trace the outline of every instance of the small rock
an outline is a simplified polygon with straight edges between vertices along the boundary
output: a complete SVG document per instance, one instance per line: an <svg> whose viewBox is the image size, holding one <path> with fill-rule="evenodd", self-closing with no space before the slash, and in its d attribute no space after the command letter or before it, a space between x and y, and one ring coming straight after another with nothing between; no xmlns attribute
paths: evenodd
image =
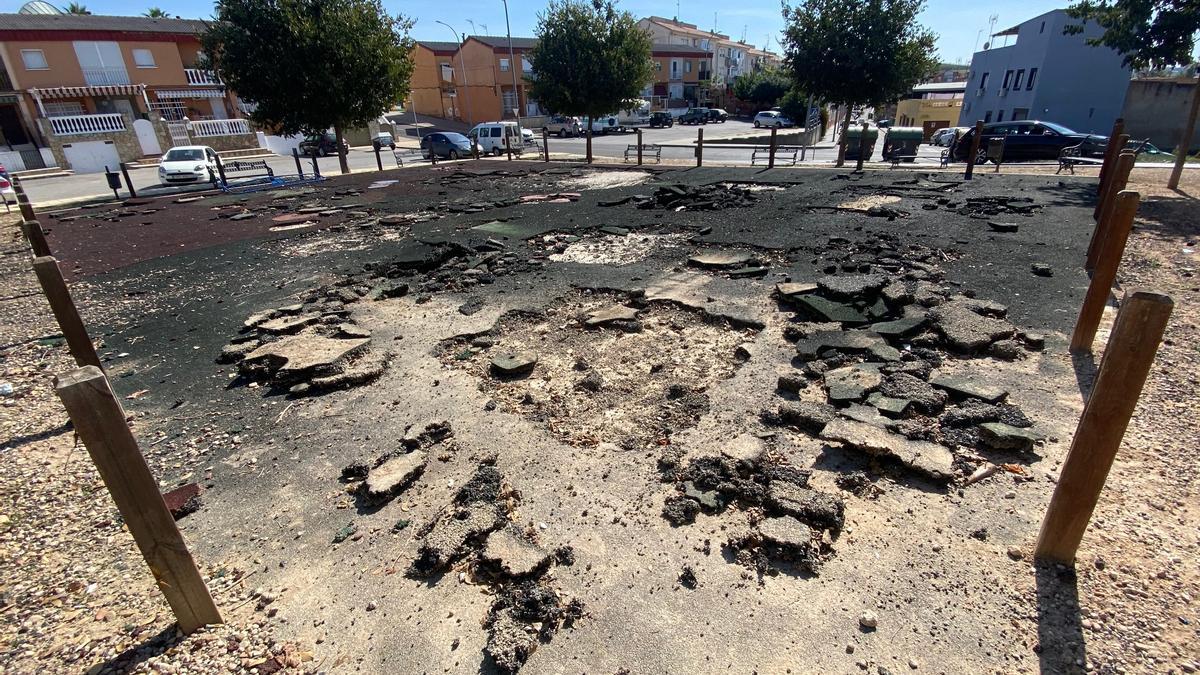
<svg viewBox="0 0 1200 675"><path fill-rule="evenodd" d="M1053 270L1049 265L1042 263L1035 263L1031 265L1031 270L1033 274L1043 277L1049 277L1053 276Z"/></svg>
<svg viewBox="0 0 1200 675"><path fill-rule="evenodd" d="M538 362L538 355L534 352L520 352L496 356L491 362L491 367L494 373L504 376L510 376L526 374L532 371Z"/></svg>
<svg viewBox="0 0 1200 675"><path fill-rule="evenodd" d="M1007 550L1007 554L1011 559L1016 560L1023 560L1024 554L1020 547L1016 546L1010 546Z"/></svg>
<svg viewBox="0 0 1200 675"><path fill-rule="evenodd" d="M878 616L872 611L869 610L862 613L859 618L859 623L861 627L870 630L876 629L878 625Z"/></svg>

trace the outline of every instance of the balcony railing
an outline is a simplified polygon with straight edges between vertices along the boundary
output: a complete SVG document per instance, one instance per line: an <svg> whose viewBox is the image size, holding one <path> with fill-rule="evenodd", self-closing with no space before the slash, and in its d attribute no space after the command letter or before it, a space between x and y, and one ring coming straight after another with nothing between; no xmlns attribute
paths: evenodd
<svg viewBox="0 0 1200 675"><path fill-rule="evenodd" d="M131 84L131 82L126 70L122 67L84 67L82 70L86 84L90 86L121 85Z"/></svg>
<svg viewBox="0 0 1200 675"><path fill-rule="evenodd" d="M207 70L185 68L185 76L188 84L194 86L218 86L224 84L214 72Z"/></svg>
<svg viewBox="0 0 1200 675"><path fill-rule="evenodd" d="M126 131L125 116L120 113L109 113L107 114L77 115L54 117L48 117L54 134L60 136L111 133L117 133Z"/></svg>
<svg viewBox="0 0 1200 675"><path fill-rule="evenodd" d="M192 135L196 137L206 137L240 135L245 135L253 133L246 119L224 119L216 120L193 121L191 125Z"/></svg>

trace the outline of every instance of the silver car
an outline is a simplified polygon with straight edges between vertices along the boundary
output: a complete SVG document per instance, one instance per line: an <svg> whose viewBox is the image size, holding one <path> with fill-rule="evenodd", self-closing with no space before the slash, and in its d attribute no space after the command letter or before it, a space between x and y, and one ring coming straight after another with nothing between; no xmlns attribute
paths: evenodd
<svg viewBox="0 0 1200 675"><path fill-rule="evenodd" d="M582 125L580 118L569 116L556 115L550 117L544 126L548 134L555 134L560 137L577 136L581 133Z"/></svg>
<svg viewBox="0 0 1200 675"><path fill-rule="evenodd" d="M781 112L772 110L766 110L756 114L753 120L753 126L756 128L769 128L774 127L778 128L794 126L794 122Z"/></svg>

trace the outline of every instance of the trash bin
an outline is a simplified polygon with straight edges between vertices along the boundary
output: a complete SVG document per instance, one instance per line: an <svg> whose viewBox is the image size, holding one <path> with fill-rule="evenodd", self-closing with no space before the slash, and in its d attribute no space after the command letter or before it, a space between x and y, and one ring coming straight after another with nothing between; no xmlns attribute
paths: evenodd
<svg viewBox="0 0 1200 675"><path fill-rule="evenodd" d="M994 137L987 139L986 158L997 165L1002 164L1005 146L1005 137Z"/></svg>
<svg viewBox="0 0 1200 675"><path fill-rule="evenodd" d="M847 130L845 135L846 143L846 151L845 158L848 160L857 161L859 156L859 149L860 139L862 132L861 126L853 126ZM878 129L874 127L868 127L866 132L865 159L869 160L874 151L874 147L878 136Z"/></svg>
<svg viewBox="0 0 1200 675"><path fill-rule="evenodd" d="M924 134L922 128L912 127L893 127L886 132L882 153L883 159L888 160L898 157L903 158L902 161L914 161L920 146L924 139Z"/></svg>

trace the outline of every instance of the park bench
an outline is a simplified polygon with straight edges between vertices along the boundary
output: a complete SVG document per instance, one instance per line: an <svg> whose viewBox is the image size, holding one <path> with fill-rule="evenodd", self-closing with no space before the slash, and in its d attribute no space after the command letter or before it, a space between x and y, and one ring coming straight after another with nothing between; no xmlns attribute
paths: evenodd
<svg viewBox="0 0 1200 675"><path fill-rule="evenodd" d="M916 161L918 154L892 154L886 159L889 161L891 169L897 168L901 162L907 162L911 163Z"/></svg>
<svg viewBox="0 0 1200 675"><path fill-rule="evenodd" d="M412 148L393 149L392 153L397 167L402 168L405 166L405 162L411 162L422 161L425 159L422 152L418 149Z"/></svg>
<svg viewBox="0 0 1200 675"><path fill-rule="evenodd" d="M1088 157L1082 156L1082 148L1087 142L1086 140L1078 144L1063 148L1060 152L1058 158L1059 166L1056 171L1056 175L1066 170L1071 174L1075 174L1074 167L1080 165L1087 165L1098 166L1103 164L1103 158ZM1148 139L1131 144L1135 155L1141 154L1150 143Z"/></svg>
<svg viewBox="0 0 1200 675"><path fill-rule="evenodd" d="M787 162L791 166L795 166L798 160L798 155L800 150L800 146L777 146L775 149L775 162L777 165ZM758 146L753 149L751 160L752 166L758 164L760 160L764 163L769 164L771 151L770 146Z"/></svg>
<svg viewBox="0 0 1200 675"><path fill-rule="evenodd" d="M653 159L655 163L661 163L661 146L657 144L645 144L641 145L643 161ZM634 144L629 144L624 151L624 161L628 162L632 159L636 160L638 156L638 145Z"/></svg>
<svg viewBox="0 0 1200 675"><path fill-rule="evenodd" d="M230 179L267 179L262 182L272 182L276 179L274 172L265 159L256 160L239 160L221 161L220 166L222 189L228 189Z"/></svg>

